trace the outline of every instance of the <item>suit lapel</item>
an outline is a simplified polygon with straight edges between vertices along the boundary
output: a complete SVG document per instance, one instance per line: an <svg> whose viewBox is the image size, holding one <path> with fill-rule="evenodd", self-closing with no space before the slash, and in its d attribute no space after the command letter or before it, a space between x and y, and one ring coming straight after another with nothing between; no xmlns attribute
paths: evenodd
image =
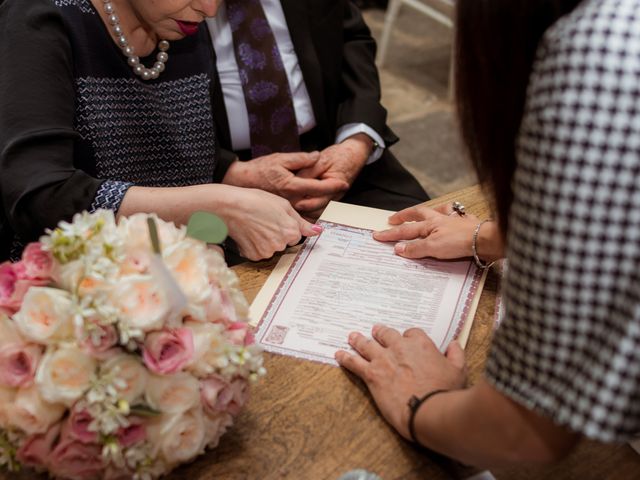
<svg viewBox="0 0 640 480"><path fill-rule="evenodd" d="M324 130L327 124L325 102L322 79L322 71L311 34L310 12L307 0L281 0L282 7L302 73L311 101L316 119L317 126Z"/></svg>
<svg viewBox="0 0 640 480"><path fill-rule="evenodd" d="M212 50L214 74L211 83L212 114L216 127L217 143L226 146L231 150L231 136L228 117L219 75L217 68L217 58L215 50L212 45L211 51ZM211 39L208 40L211 44Z"/></svg>

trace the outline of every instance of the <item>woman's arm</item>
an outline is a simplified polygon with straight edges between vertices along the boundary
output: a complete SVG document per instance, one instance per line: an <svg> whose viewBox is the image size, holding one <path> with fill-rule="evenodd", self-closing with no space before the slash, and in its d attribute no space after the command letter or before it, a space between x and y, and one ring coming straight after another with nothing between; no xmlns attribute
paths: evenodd
<svg viewBox="0 0 640 480"><path fill-rule="evenodd" d="M60 218L70 219L77 211L89 208L102 182L73 166L74 142L80 137L74 129L75 98L71 47L63 19L53 3L45 0L34 0L26 3L18 0L5 0L0 6L0 54L4 67L0 69L0 200L11 229L27 241L35 239L48 227L55 225Z"/></svg>
<svg viewBox="0 0 640 480"><path fill-rule="evenodd" d="M450 205L442 205L434 209L422 204L398 212L389 218L389 223L398 226L373 234L376 240L384 242L396 242L395 250L397 254L407 258L416 258L431 257L441 259L452 259L469 257L473 255L472 250L473 236L481 220L469 213L462 217L456 214L450 215ZM476 244L477 252L480 259L488 263L503 258L505 254L504 242L500 231L497 222L490 221L482 224L479 229Z"/></svg>
<svg viewBox="0 0 640 480"><path fill-rule="evenodd" d="M569 453L578 440L579 436L516 403L499 392L485 381L481 381L478 385L470 388L437 395L430 399L419 409L415 419L416 436L422 445L471 465L486 467L500 467L526 463L547 463L559 460ZM408 409L404 409L407 413L406 419L408 423Z"/></svg>
<svg viewBox="0 0 640 480"><path fill-rule="evenodd" d="M412 395L420 397L429 392L442 389L451 391L435 395L418 408L414 424L417 437L422 445L461 461L475 466L492 467L526 463L546 463L562 458L578 442L578 436L514 402L484 381L465 390L464 353L457 343L452 343L444 356L421 329L410 329L402 335L393 329L378 325L374 327L371 341L358 333L351 334L348 342L360 355L351 355L341 350L335 357L340 364L364 380L383 416L403 436L410 440L409 427L410 412L408 402Z"/></svg>
<svg viewBox="0 0 640 480"><path fill-rule="evenodd" d="M69 219L78 211L109 207L123 216L138 212L156 212L165 219L184 224L195 210L215 212L225 220L243 255L252 260L265 258L306 236L317 234L310 225L298 216L288 203L264 192L219 185L205 185L175 188L152 188L132 187L128 182L104 181L93 177L74 164L74 145L79 136L74 127L76 95L74 88L72 52L66 25L57 8L47 0L34 0L26 4L17 0L7 0L0 4L0 56L10 68L0 68L0 198L5 217L13 230L25 241L31 241L62 219Z"/></svg>
<svg viewBox="0 0 640 480"><path fill-rule="evenodd" d="M118 216L126 216L139 212L156 212L161 218L181 224L187 223L190 215L196 211L208 211L216 214L222 218L228 226L230 235L238 245L241 255L251 260L257 260L270 257L276 252L284 250L287 246L297 244L302 236L315 236L321 231L320 227L312 225L300 217L287 200L260 190L242 188L218 184L209 184L184 187L167 188L135 187L129 188L118 211Z"/></svg>

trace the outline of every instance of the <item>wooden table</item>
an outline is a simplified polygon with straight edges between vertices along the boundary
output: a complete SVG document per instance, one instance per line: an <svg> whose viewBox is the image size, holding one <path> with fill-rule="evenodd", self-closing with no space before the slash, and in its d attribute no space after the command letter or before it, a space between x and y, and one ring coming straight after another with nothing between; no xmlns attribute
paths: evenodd
<svg viewBox="0 0 640 480"><path fill-rule="evenodd" d="M385 480L442 479L455 478L450 463L415 448L392 431L379 415L366 389L360 381L338 368L266 353L267 380L254 388L251 401L234 426L223 438L220 447L192 463L177 470L168 478L202 480L264 480L279 479L302 480L334 480L351 469L363 468L376 473ZM640 479L640 457L627 446L606 446L584 441L568 459L553 467L500 470L492 471L498 479L534 480L547 479ZM494 309L498 277L493 271L487 278L466 351L471 381L476 381L482 374L494 323ZM270 261L235 267L249 301L254 298L276 262ZM484 218L489 217L489 209L478 188L473 187L433 200L434 204L460 200L470 212ZM18 478L26 479L34 477L27 473L13 476L3 473L0 479Z"/></svg>
<svg viewBox="0 0 640 480"><path fill-rule="evenodd" d="M310 480L334 480L351 469L363 468L376 473L385 480L440 479L452 478L450 466L415 448L392 431L380 416L367 391L361 382L338 368L266 353L267 380L254 389L252 399L235 426L223 439L222 445L205 457L175 472L171 478L182 479L269 480L273 479ZM627 446L605 446L585 441L569 458L556 466L542 469L524 469L492 472L499 479L640 479L640 457ZM472 383L481 376L493 331L497 276L494 272L489 274L475 319L466 351ZM235 267L248 299L252 301L276 262L272 261ZM433 200L434 205L459 199L468 210L484 219L491 215L488 206L477 186Z"/></svg>

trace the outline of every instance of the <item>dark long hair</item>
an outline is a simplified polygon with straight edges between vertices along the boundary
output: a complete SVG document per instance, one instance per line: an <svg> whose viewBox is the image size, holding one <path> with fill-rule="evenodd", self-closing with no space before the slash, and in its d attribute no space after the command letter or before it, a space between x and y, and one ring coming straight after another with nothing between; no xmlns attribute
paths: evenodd
<svg viewBox="0 0 640 480"><path fill-rule="evenodd" d="M508 216L513 196L511 184L516 165L515 145L523 114L527 87L538 44L543 34L555 21L575 8L582 0L457 0L457 31L455 61L455 89L458 114L463 139L482 185L487 187L493 198L494 206L502 232L505 237L508 229Z"/></svg>

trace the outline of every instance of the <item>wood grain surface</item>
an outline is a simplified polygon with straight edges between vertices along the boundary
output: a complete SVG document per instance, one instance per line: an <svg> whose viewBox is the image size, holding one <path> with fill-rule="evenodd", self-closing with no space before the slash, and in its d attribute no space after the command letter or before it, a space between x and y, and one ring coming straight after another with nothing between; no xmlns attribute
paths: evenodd
<svg viewBox="0 0 640 480"><path fill-rule="evenodd" d="M233 428L224 436L220 447L170 474L169 479L215 480L273 480L278 479L335 480L350 469L363 468L376 473L384 480L403 480L463 478L470 472L443 458L416 448L394 433L379 415L366 389L361 382L339 368L267 353L266 362L268 373L265 381L253 388L251 400ZM500 480L567 479L604 479L617 480L640 479L640 458L627 445L609 446L584 441L569 458L551 467L493 470L494 475ZM494 313L498 276L495 271L488 276L466 350L471 382L476 381L482 374L494 325ZM276 263L275 259L265 262L241 265L235 268L248 299L252 300ZM469 211L484 219L490 216L490 211L479 189L472 187L432 201L434 205L455 200L461 201ZM28 471L18 475L0 474L0 479L30 479L38 477Z"/></svg>

